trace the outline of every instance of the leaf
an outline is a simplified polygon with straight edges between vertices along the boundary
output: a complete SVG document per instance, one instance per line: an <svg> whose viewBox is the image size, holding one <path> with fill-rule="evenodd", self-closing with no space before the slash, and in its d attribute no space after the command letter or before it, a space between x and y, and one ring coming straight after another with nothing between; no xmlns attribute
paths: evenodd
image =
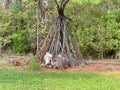
<svg viewBox="0 0 120 90"><path fill-rule="evenodd" d="M72 0L70 1L82 4L82 2L90 2L96 4L97 4L101 1L99 0Z"/></svg>

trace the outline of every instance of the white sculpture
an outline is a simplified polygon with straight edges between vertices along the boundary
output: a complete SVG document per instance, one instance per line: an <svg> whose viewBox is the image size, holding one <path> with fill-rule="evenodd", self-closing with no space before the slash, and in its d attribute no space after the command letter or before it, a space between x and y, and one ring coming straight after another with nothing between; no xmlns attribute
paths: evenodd
<svg viewBox="0 0 120 90"><path fill-rule="evenodd" d="M51 54L48 52L47 51L44 57L44 64L45 66L50 65L53 57L52 54ZM42 63L42 65L43 65L43 64Z"/></svg>

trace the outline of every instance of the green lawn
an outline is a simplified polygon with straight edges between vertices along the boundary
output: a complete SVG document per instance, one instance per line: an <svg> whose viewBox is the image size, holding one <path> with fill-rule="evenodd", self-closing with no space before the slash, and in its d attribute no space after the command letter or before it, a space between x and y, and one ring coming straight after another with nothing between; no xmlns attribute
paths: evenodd
<svg viewBox="0 0 120 90"><path fill-rule="evenodd" d="M0 90L120 90L120 74L112 73L84 73L82 72L74 74L72 73L51 73L40 71L33 71L15 70L3 68L0 68Z"/></svg>

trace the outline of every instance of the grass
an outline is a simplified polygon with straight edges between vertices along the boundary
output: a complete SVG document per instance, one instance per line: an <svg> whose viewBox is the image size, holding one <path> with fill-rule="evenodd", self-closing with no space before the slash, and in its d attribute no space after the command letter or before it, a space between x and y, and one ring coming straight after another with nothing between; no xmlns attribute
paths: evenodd
<svg viewBox="0 0 120 90"><path fill-rule="evenodd" d="M78 73L53 73L41 71L36 71L14 70L4 68L0 68L0 90L120 90L120 74L112 73L86 73L82 72Z"/></svg>

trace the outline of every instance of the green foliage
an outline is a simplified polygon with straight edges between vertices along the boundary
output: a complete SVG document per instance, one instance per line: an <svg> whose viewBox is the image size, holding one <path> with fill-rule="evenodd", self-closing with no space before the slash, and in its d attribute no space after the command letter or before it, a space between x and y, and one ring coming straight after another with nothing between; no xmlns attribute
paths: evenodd
<svg viewBox="0 0 120 90"><path fill-rule="evenodd" d="M82 2L89 2L97 4L101 1L99 0L70 0L73 2L82 4Z"/></svg>
<svg viewBox="0 0 120 90"><path fill-rule="evenodd" d="M71 18L70 26L68 27L69 33L72 35L73 32L75 33L77 38L78 44L83 55L88 58L89 57L95 57L97 58L102 54L100 53L104 54L108 53L112 51L116 52L116 53L120 51L120 11L119 7L120 3L120 0L70 0L65 10L65 15L70 18ZM12 49L14 48L15 53L29 53L30 49L30 44L33 43L35 47L36 43L36 2L33 0L23 0L21 5L17 2L11 5L10 10L4 10L0 9L0 48L2 48L6 46ZM57 14L53 0L49 0L49 1L45 9L47 11L45 11L48 15L49 19L48 22L43 23L41 21L37 24L39 24L39 47L41 47L42 43L50 29L51 26L54 22L54 20ZM70 32L71 28L73 31L71 31Z"/></svg>
<svg viewBox="0 0 120 90"><path fill-rule="evenodd" d="M109 31L109 35L111 36L109 42L109 51L110 49L115 50L120 50L119 46L120 47L119 39L120 41L119 37L120 33L120 29L119 26L120 26L119 22L115 21L118 19L119 19L120 15L120 14L119 14L120 12L120 10L117 11L118 12L119 12L119 13L115 13L117 12L116 11L116 10L112 12L108 12L106 16L106 25L107 23L106 27L106 31L110 30ZM106 34L106 36L107 36L107 35Z"/></svg>
<svg viewBox="0 0 120 90"><path fill-rule="evenodd" d="M29 65L28 65L31 70L39 70L40 68L40 66L36 58L34 57L33 56L29 63Z"/></svg>
<svg viewBox="0 0 120 90"><path fill-rule="evenodd" d="M18 3L14 3L10 8L10 10L8 11L0 9L0 36L1 40L0 41L0 47L3 48L6 46L8 47L9 44L9 48L14 49L15 52L18 53L29 53L30 49L30 43L34 43L35 41L35 36L34 38L35 32L35 16L34 18L35 12L35 8L33 7L35 7L34 3L29 5L27 6L29 6L31 10L24 8ZM23 6L28 4L29 4L28 2L27 4L23 4ZM23 10L25 11L22 11Z"/></svg>
<svg viewBox="0 0 120 90"><path fill-rule="evenodd" d="M10 10L15 13L19 12L21 9L22 8L20 4L16 3L15 3L11 5Z"/></svg>
<svg viewBox="0 0 120 90"><path fill-rule="evenodd" d="M120 39L120 28L119 30L120 24L119 25L120 19L119 20L120 15L120 10L117 8L118 4L117 0L115 4L114 2L110 0L109 8L113 8L114 9L107 10L105 2L106 3L108 3L104 1L104 0L97 4L92 3L84 2L83 3L79 5L78 3L69 3L68 7L66 9L66 15L70 17L73 21L72 29L73 29L76 34L76 35L80 49L82 52L84 56L84 57L88 58L89 57L98 57L96 58L102 57L101 54L105 54L111 52L111 51L115 51L115 52L119 51ZM74 0L76 1L78 0ZM73 7L75 8L72 8ZM69 12L70 11L72 12Z"/></svg>
<svg viewBox="0 0 120 90"><path fill-rule="evenodd" d="M0 46L1 48L10 43L11 41L11 34L13 31L14 30L10 30L9 27L11 23L10 18L10 14L7 12L0 10L0 19L1 17L0 22Z"/></svg>
<svg viewBox="0 0 120 90"><path fill-rule="evenodd" d="M117 54L119 61L120 59L120 51L118 51Z"/></svg>
<svg viewBox="0 0 120 90"><path fill-rule="evenodd" d="M16 33L12 35L12 46L15 53L28 53L30 50L30 46L28 45L30 45L27 37L26 34Z"/></svg>

